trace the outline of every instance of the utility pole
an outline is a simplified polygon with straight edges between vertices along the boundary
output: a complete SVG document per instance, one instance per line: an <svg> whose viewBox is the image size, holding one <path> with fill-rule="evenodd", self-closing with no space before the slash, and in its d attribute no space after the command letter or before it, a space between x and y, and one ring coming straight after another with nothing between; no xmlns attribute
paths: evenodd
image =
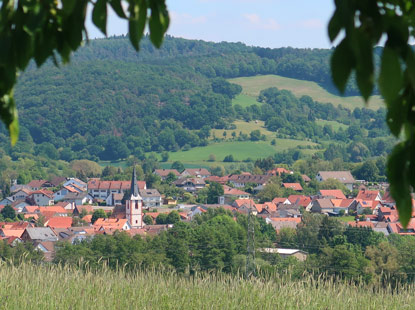
<svg viewBox="0 0 415 310"><path fill-rule="evenodd" d="M250 202L248 214L247 235L247 247L246 270L246 278L248 278L255 275L256 268L255 263L255 226L254 224L255 220L254 216L255 217L257 213L256 211Z"/></svg>

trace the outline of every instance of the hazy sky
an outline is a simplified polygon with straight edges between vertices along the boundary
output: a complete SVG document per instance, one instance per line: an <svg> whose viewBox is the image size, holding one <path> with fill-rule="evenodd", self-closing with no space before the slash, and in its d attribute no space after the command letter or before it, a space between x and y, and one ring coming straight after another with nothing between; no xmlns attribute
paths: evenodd
<svg viewBox="0 0 415 310"><path fill-rule="evenodd" d="M191 0L167 0L171 21L168 33L173 36L219 42L220 41L243 42L249 45L268 47L282 47L286 46L299 47L330 47L327 32L327 24L334 9L333 0ZM109 18L108 35L128 33L125 21L118 20L111 11ZM93 25L88 25L90 38L103 37Z"/></svg>

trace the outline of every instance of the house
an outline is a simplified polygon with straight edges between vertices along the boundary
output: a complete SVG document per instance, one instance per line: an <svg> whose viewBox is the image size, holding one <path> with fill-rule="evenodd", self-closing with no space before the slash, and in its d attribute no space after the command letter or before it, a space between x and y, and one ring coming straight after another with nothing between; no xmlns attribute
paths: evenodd
<svg viewBox="0 0 415 310"><path fill-rule="evenodd" d="M277 211L277 207L274 203L270 202L265 202L262 204L254 204L254 206L259 214L272 214Z"/></svg>
<svg viewBox="0 0 415 310"><path fill-rule="evenodd" d="M48 190L42 189L34 191L26 198L30 201L35 205L44 206L49 206L54 204L53 193L53 192Z"/></svg>
<svg viewBox="0 0 415 310"><path fill-rule="evenodd" d="M206 186L205 182L203 178L181 178L173 182L173 184L184 189L185 191L190 192L195 192L200 189L204 188Z"/></svg>
<svg viewBox="0 0 415 310"><path fill-rule="evenodd" d="M289 195L288 198L287 198L292 205L302 206L302 207L306 208L310 205L311 201L311 198L307 196L301 195Z"/></svg>
<svg viewBox="0 0 415 310"><path fill-rule="evenodd" d="M277 197L273 199L272 202L276 205L278 206L280 204L290 205L292 203L286 198L279 198Z"/></svg>
<svg viewBox="0 0 415 310"><path fill-rule="evenodd" d="M147 208L152 207L160 207L162 204L162 200L161 195L158 191L157 189L144 189L139 191L141 198L142 196L143 202L143 207Z"/></svg>
<svg viewBox="0 0 415 310"><path fill-rule="evenodd" d="M210 176L206 178L205 177L205 181L214 182L216 182L223 185L227 184L228 180L229 180L228 176L224 176L222 177L211 175L213 176Z"/></svg>
<svg viewBox="0 0 415 310"><path fill-rule="evenodd" d="M94 210L92 206L93 205L76 205L75 209L73 211L73 215L76 216L80 216L82 214L91 214L95 211Z"/></svg>
<svg viewBox="0 0 415 310"><path fill-rule="evenodd" d="M11 206L14 201L12 197L7 197L5 198L0 201L0 205L7 206L5 205L9 205Z"/></svg>
<svg viewBox="0 0 415 310"><path fill-rule="evenodd" d="M251 199L236 199L232 204L232 206L239 209L240 208L244 205L254 206L255 202Z"/></svg>
<svg viewBox="0 0 415 310"><path fill-rule="evenodd" d="M300 183L282 183L282 185L283 187L288 189L292 189L296 191L303 191L303 189Z"/></svg>
<svg viewBox="0 0 415 310"><path fill-rule="evenodd" d="M265 253L273 253L278 254L283 258L294 257L300 261L305 261L307 258L308 253L298 249L294 249L274 248L263 248L265 249L261 249L258 251Z"/></svg>
<svg viewBox="0 0 415 310"><path fill-rule="evenodd" d="M339 189L334 189L336 190L320 190L318 194L324 198L329 198L342 199L346 199L346 197L343 192Z"/></svg>
<svg viewBox="0 0 415 310"><path fill-rule="evenodd" d="M370 201L355 199L357 202L357 204L354 211L359 215L363 214L365 209L371 210L370 211L371 215L372 214L378 211L379 208L383 206L382 205L380 202L381 201L376 201L374 200Z"/></svg>
<svg viewBox="0 0 415 310"><path fill-rule="evenodd" d="M80 193L74 187L70 186L62 186L61 189L54 193L53 196L54 200L57 201L64 199L65 196L70 193Z"/></svg>
<svg viewBox="0 0 415 310"><path fill-rule="evenodd" d="M48 220L45 222L45 226L47 226L53 229L58 228L67 228L71 227L73 222L73 218L71 217L66 217L56 216L58 217L53 217Z"/></svg>
<svg viewBox="0 0 415 310"><path fill-rule="evenodd" d="M199 168L201 169L186 169L181 173L181 177L188 177L203 178L203 179L211 176L211 174L208 170L204 168Z"/></svg>
<svg viewBox="0 0 415 310"><path fill-rule="evenodd" d="M224 185L223 187L224 189L224 195L219 197L219 204L226 204L236 199L248 199L250 198L250 194L241 190Z"/></svg>
<svg viewBox="0 0 415 310"><path fill-rule="evenodd" d="M281 176L283 174L293 174L293 171L290 171L282 167L278 167L268 171L267 172L266 174L272 176Z"/></svg>
<svg viewBox="0 0 415 310"><path fill-rule="evenodd" d="M324 198L322 199L317 199L313 201L312 202L311 210L310 211L315 213L332 214L334 213L334 207L330 199Z"/></svg>
<svg viewBox="0 0 415 310"><path fill-rule="evenodd" d="M351 174L350 171L319 171L316 177L317 181L321 182L329 179L333 179L337 180L346 186L350 191L353 190L353 186L356 181L355 180Z"/></svg>
<svg viewBox="0 0 415 310"><path fill-rule="evenodd" d="M387 223L387 229L389 233L390 234L397 233L395 234L406 235L415 235L415 219L413 218L411 218L408 224L406 229L405 230L400 222L392 223Z"/></svg>
<svg viewBox="0 0 415 310"><path fill-rule="evenodd" d="M311 180L307 175L303 174L301 176L304 182L307 183L311 182Z"/></svg>
<svg viewBox="0 0 415 310"><path fill-rule="evenodd" d="M88 182L87 191L91 197L99 199L105 199L113 193L124 194L128 190L129 190L131 185L131 181L102 181L98 179L92 179ZM139 189L146 189L146 181L137 181Z"/></svg>
<svg viewBox="0 0 415 310"><path fill-rule="evenodd" d="M93 200L93 197L87 193L85 192L81 193L75 192L76 193L71 192L66 195L63 200L66 202L75 204L76 205L88 204L92 204Z"/></svg>
<svg viewBox="0 0 415 310"><path fill-rule="evenodd" d="M17 191L18 192L13 193L11 197L12 197L13 201L24 200L25 200L28 195L32 192L30 189L26 188L23 188Z"/></svg>
<svg viewBox="0 0 415 310"><path fill-rule="evenodd" d="M61 185L66 186L71 186L77 188L78 188L82 191L87 191L87 183L84 182L76 178L69 178L69 179Z"/></svg>
<svg viewBox="0 0 415 310"><path fill-rule="evenodd" d="M18 213L22 212L22 211L24 207L30 205L25 201L27 200L16 200L10 205L16 210L17 210Z"/></svg>
<svg viewBox="0 0 415 310"><path fill-rule="evenodd" d="M129 223L127 219L117 219L107 218L109 219L98 218L93 225L94 229L97 231L105 231L107 230L112 231L119 230L119 231L123 230L127 230L131 229L131 225Z"/></svg>
<svg viewBox="0 0 415 310"><path fill-rule="evenodd" d="M41 242L37 242L35 248L36 249L41 252L42 252L44 256L44 260L47 262L51 262L54 258L55 254L55 242L51 241L45 241Z"/></svg>
<svg viewBox="0 0 415 310"><path fill-rule="evenodd" d="M177 178L178 178L182 175L175 169L155 169L154 174L158 175L161 179L162 180L166 180L167 176L171 173Z"/></svg>
<svg viewBox="0 0 415 310"><path fill-rule="evenodd" d="M38 213L39 213L45 216L45 217L60 216L68 216L68 213L69 211L60 206L40 206L39 209Z"/></svg>
<svg viewBox="0 0 415 310"><path fill-rule="evenodd" d="M207 212L208 211L203 208L199 206L197 206L192 208L188 215L188 217L191 221L196 215L199 215Z"/></svg>
<svg viewBox="0 0 415 310"><path fill-rule="evenodd" d="M22 241L41 242L46 241L50 241L54 242L59 240L57 236L50 227L27 227L21 237Z"/></svg>
<svg viewBox="0 0 415 310"><path fill-rule="evenodd" d="M247 175L242 174L238 175L231 175L228 177L229 181L234 187L239 188L245 187L246 185L250 183L255 184L255 190L262 190L269 181L272 176L268 175Z"/></svg>
<svg viewBox="0 0 415 310"><path fill-rule="evenodd" d="M53 187L58 187L60 186L67 181L67 178L65 177L56 176L49 181L49 182L52 186Z"/></svg>
<svg viewBox="0 0 415 310"><path fill-rule="evenodd" d="M106 204L110 206L113 205L122 205L122 201L124 197L124 194L120 193L113 193L109 195L106 200Z"/></svg>
<svg viewBox="0 0 415 310"><path fill-rule="evenodd" d="M75 206L75 204L70 202L62 201L58 202L55 202L55 206L60 206L62 207L66 210L74 210Z"/></svg>
<svg viewBox="0 0 415 310"><path fill-rule="evenodd" d="M333 205L333 212L339 214L340 214L340 211L342 211L346 214L347 214L352 210L354 209L357 204L357 201L354 199L332 199L334 198L330 199Z"/></svg>
<svg viewBox="0 0 415 310"><path fill-rule="evenodd" d="M30 188L33 191L37 191L43 188L49 187L53 187L53 186L49 181L45 180L33 180L26 185L26 186Z"/></svg>
<svg viewBox="0 0 415 310"><path fill-rule="evenodd" d="M0 227L0 237L7 238L12 237L16 237L21 238L22 234L23 234L25 229L13 229L1 228L1 225Z"/></svg>
<svg viewBox="0 0 415 310"><path fill-rule="evenodd" d="M29 205L25 206L22 210L22 213L39 213L39 206L30 206Z"/></svg>
<svg viewBox="0 0 415 310"><path fill-rule="evenodd" d="M373 190L368 190L364 188L359 191L357 197L356 195L356 199L368 201L381 201L382 199L382 198L379 191Z"/></svg>

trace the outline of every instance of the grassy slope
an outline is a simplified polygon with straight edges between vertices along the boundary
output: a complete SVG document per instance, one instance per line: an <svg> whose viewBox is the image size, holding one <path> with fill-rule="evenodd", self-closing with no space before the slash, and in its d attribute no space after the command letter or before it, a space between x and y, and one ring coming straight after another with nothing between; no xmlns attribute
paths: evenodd
<svg viewBox="0 0 415 310"><path fill-rule="evenodd" d="M263 75L265 76L244 77L232 79L228 81L241 85L243 88L242 95L246 95L255 98L259 95L260 91L270 87L275 87L292 91L295 96L300 97L304 95L308 95L313 98L313 100L318 101L323 103L330 102L335 105L341 105L350 109L354 109L356 107L363 107L365 106L362 100L359 96L345 97L336 96L328 92L316 83L313 82L287 78L275 75ZM368 108L377 109L384 106L383 101L379 96L373 96L369 103Z"/></svg>
<svg viewBox="0 0 415 310"><path fill-rule="evenodd" d="M276 139L276 145L272 146L269 141L260 141L256 142L248 141L244 141L224 142L214 143L204 147L197 147L187 151L174 152L170 153L169 161L195 162L206 161L211 153L216 156L217 161L221 161L226 156L232 154L236 160L243 160L249 157L253 159L262 158L274 155L274 153L280 151L295 147L299 145L312 145L313 143L305 141L301 141L288 139Z"/></svg>
<svg viewBox="0 0 415 310"><path fill-rule="evenodd" d="M141 273L114 272L105 270L97 273L83 272L66 268L49 268L23 265L16 268L4 266L0 267L0 309L16 310L25 309L135 309L273 309L305 309L310 310L333 309L346 310L412 309L415 302L412 285L394 294L386 290L376 294L368 287L347 284L315 281L305 278L300 282L294 282L288 279L275 279L271 281L245 280L224 275L207 277L203 279L197 276L192 278L180 277L170 274L159 275L153 272Z"/></svg>
<svg viewBox="0 0 415 310"><path fill-rule="evenodd" d="M341 127L344 131L345 130L350 126L337 122L338 121L319 120L316 120L316 123L321 126L327 125L331 125L334 131L336 131L340 129Z"/></svg>
<svg viewBox="0 0 415 310"><path fill-rule="evenodd" d="M244 107L250 106L256 104L260 104L260 103L256 101L256 98L248 95L242 94L241 94L237 96L236 97L232 102L233 105L238 104Z"/></svg>
<svg viewBox="0 0 415 310"><path fill-rule="evenodd" d="M262 121L253 121L247 122L240 120L238 120L233 123L236 127L236 129L228 130L213 129L211 132L211 137L209 138L213 138L213 134L216 138L223 138L223 131L227 133L226 139L231 141L232 137L232 132L236 132L236 136L237 138L240 132L249 135L252 131L256 130L260 130L262 135L266 135L267 139L271 139L275 137L275 133L268 130L264 127L264 122Z"/></svg>

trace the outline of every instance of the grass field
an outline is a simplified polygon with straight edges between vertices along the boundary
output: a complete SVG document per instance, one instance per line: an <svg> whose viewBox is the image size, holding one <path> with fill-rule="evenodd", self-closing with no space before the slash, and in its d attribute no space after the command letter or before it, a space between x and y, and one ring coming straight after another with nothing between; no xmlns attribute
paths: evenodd
<svg viewBox="0 0 415 310"><path fill-rule="evenodd" d="M314 82L287 78L275 75L262 75L264 76L245 77L229 79L230 82L238 84L243 87L242 95L251 96L255 101L261 90L271 87L275 87L282 89L290 90L295 96L300 97L304 95L308 95L313 98L313 100L325 103L329 102L335 105L341 105L350 109L354 109L356 107L363 107L365 106L360 96L343 97L337 96L330 93ZM383 101L379 96L373 96L369 102L368 108L377 109L384 106ZM249 101L244 98L245 103Z"/></svg>
<svg viewBox="0 0 415 310"><path fill-rule="evenodd" d="M211 130L211 134L210 139L213 139L213 135L217 138L223 138L223 132L226 132L226 140L232 140L232 132L236 133L237 138L240 132L248 135L255 130L260 130L262 135L266 135L267 139L271 139L275 137L276 133L268 130L264 127L264 121L252 121L248 122L240 120L237 120L232 123L236 126L236 129L227 130L219 129L215 129Z"/></svg>
<svg viewBox="0 0 415 310"><path fill-rule="evenodd" d="M319 120L316 120L316 123L321 126L327 125L331 125L334 131L336 131L340 129L341 127L344 131L345 130L350 126L337 122L338 121Z"/></svg>
<svg viewBox="0 0 415 310"><path fill-rule="evenodd" d="M281 151L301 145L316 145L311 142L288 139L276 139L276 145L272 146L269 141L260 141L256 142L248 141L242 141L222 142L211 144L207 146L193 148L188 151L173 152L169 153L169 162L180 161L189 163L194 162L207 161L210 154L214 154L217 161L222 161L225 156L229 155L233 155L236 160L243 160L249 158L255 159L259 158L263 158L274 155L276 152Z"/></svg>
<svg viewBox="0 0 415 310"><path fill-rule="evenodd" d="M243 94L241 94L237 96L236 97L232 102L233 105L238 104L244 107L250 106L256 104L262 104L258 102L257 102L255 97Z"/></svg>
<svg viewBox="0 0 415 310"><path fill-rule="evenodd" d="M167 309L261 309L292 310L296 309L313 310L346 310L413 309L415 303L414 286L404 287L397 292L386 290L374 293L371 287L328 281L316 280L306 277L301 281L295 282L287 278L275 278L269 281L253 279L248 280L225 275L199 277L180 277L171 273L162 274L153 272L128 273L105 270L96 273L82 272L76 269L24 265L16 267L0 266L0 309L14 310L29 309L55 309L138 309L142 310Z"/></svg>

